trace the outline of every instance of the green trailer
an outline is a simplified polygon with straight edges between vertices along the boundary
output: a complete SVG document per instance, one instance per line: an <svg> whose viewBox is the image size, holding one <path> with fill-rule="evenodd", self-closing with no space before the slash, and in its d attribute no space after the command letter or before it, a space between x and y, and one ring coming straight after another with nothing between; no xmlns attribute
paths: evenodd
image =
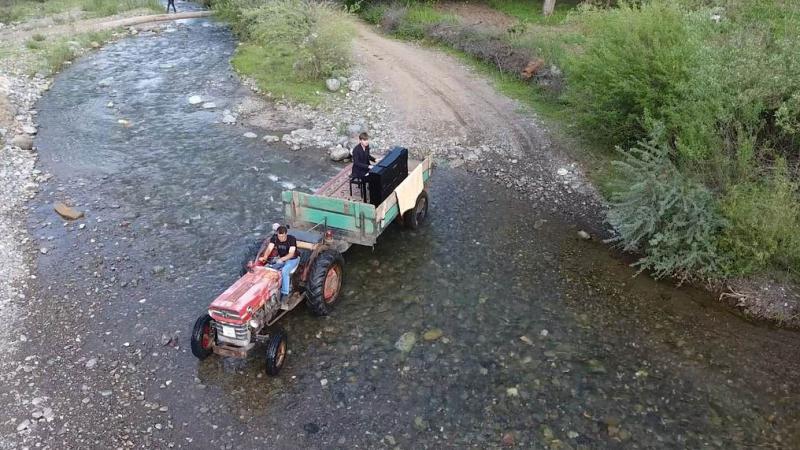
<svg viewBox="0 0 800 450"><path fill-rule="evenodd" d="M296 230L313 230L320 231L320 227L324 228L328 234L327 239L333 239L338 250L343 253L352 244L372 246L376 243L378 237L394 220L400 220L407 228L416 228L425 220L429 206L427 188L433 166L431 158L420 161L408 160L409 174L385 200L377 206L363 201L358 186L352 186L350 180L352 164L344 168L335 176L312 194L295 191L283 191L282 196L285 222Z"/></svg>

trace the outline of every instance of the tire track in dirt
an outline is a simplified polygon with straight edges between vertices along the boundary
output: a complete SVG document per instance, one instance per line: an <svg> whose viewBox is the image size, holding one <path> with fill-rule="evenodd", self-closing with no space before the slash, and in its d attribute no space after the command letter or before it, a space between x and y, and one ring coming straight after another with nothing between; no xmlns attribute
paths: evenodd
<svg viewBox="0 0 800 450"><path fill-rule="evenodd" d="M454 58L437 51L385 38L366 28L361 28L355 43L357 54L369 76L398 115L399 125L421 135L438 136L448 133L455 135L461 147L479 147L483 145L501 152L503 156L541 153L536 150L549 146L549 140L531 115L516 113L521 108L518 103L501 95L484 79L470 72Z"/></svg>

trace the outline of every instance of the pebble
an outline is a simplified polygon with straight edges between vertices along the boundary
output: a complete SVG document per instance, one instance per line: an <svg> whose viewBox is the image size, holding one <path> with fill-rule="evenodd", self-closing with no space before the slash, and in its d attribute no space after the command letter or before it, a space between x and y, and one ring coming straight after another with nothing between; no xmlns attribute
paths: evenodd
<svg viewBox="0 0 800 450"><path fill-rule="evenodd" d="M18 424L16 429L19 433L20 432L29 428L31 421L27 419Z"/></svg>
<svg viewBox="0 0 800 450"><path fill-rule="evenodd" d="M577 232L578 237L584 240L589 240L591 239L591 235L585 231L581 230Z"/></svg>
<svg viewBox="0 0 800 450"><path fill-rule="evenodd" d="M251 132L246 132L242 135L245 137L250 139L254 139L258 137L257 136L255 133Z"/></svg>
<svg viewBox="0 0 800 450"><path fill-rule="evenodd" d="M399 339L395 342L395 347L403 353L407 353L411 351L415 344L417 339L416 333L410 331L401 335Z"/></svg>
<svg viewBox="0 0 800 450"><path fill-rule="evenodd" d="M509 387L511 388L507 388L506 391L507 395L511 397L518 397L519 395L518 389L515 387Z"/></svg>
<svg viewBox="0 0 800 450"><path fill-rule="evenodd" d="M202 108L205 109L211 109L216 108L216 104L213 102L206 102L202 104Z"/></svg>
<svg viewBox="0 0 800 450"><path fill-rule="evenodd" d="M201 97L198 95L193 95L188 98L189 105L195 105L199 104L203 102L202 97Z"/></svg>
<svg viewBox="0 0 800 450"><path fill-rule="evenodd" d="M85 368L88 369L92 369L96 366L97 362L97 359L95 358L90 358L85 364Z"/></svg>
<svg viewBox="0 0 800 450"><path fill-rule="evenodd" d="M427 341L433 341L439 339L443 334L442 330L437 328L436 328L426 331L423 335L423 339Z"/></svg>

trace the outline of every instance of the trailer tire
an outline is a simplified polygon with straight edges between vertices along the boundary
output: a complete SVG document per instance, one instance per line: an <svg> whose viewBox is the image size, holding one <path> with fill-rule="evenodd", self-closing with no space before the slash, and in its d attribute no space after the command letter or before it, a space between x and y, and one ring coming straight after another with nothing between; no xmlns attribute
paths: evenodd
<svg viewBox="0 0 800 450"><path fill-rule="evenodd" d="M247 266L250 262L255 260L258 254L262 247L264 241L263 239L259 239L252 242L248 245L242 258L239 275L240 277L247 273L249 269Z"/></svg>
<svg viewBox="0 0 800 450"><path fill-rule="evenodd" d="M206 313L199 317L195 323L191 337L191 350L194 356L202 361L213 353L213 347L216 341L216 331L214 327L212 318Z"/></svg>
<svg viewBox="0 0 800 450"><path fill-rule="evenodd" d="M307 304L309 309L314 315L323 316L329 314L333 307L340 297L343 275L344 260L340 252L333 249L326 249L319 254L313 263L311 270L309 274Z"/></svg>
<svg viewBox="0 0 800 450"><path fill-rule="evenodd" d="M266 371L268 375L274 376L278 374L285 362L288 351L288 339L287 334L281 327L277 327L274 331L270 333L266 348Z"/></svg>
<svg viewBox="0 0 800 450"><path fill-rule="evenodd" d="M405 212L403 215L403 223L406 228L413 230L417 229L424 224L427 217L428 211L429 199L426 192L422 191L417 198L414 208Z"/></svg>

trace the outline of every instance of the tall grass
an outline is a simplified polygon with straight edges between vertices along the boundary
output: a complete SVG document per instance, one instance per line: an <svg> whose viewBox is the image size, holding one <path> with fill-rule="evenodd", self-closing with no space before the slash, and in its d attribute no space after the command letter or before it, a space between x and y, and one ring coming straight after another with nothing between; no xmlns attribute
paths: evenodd
<svg viewBox="0 0 800 450"><path fill-rule="evenodd" d="M316 92L321 87L319 81L329 77L345 75L350 64L353 29L351 22L339 8L331 4L305 0L223 0L213 5L220 18L229 22L237 36L247 44L240 48L232 62L238 71L257 80L261 88L275 95L315 104L320 99Z"/></svg>
<svg viewBox="0 0 800 450"><path fill-rule="evenodd" d="M162 7L158 0L7 0L0 5L0 22L8 23L50 16L70 11L82 11L91 17L104 17L135 9L149 9L153 11L161 11Z"/></svg>

